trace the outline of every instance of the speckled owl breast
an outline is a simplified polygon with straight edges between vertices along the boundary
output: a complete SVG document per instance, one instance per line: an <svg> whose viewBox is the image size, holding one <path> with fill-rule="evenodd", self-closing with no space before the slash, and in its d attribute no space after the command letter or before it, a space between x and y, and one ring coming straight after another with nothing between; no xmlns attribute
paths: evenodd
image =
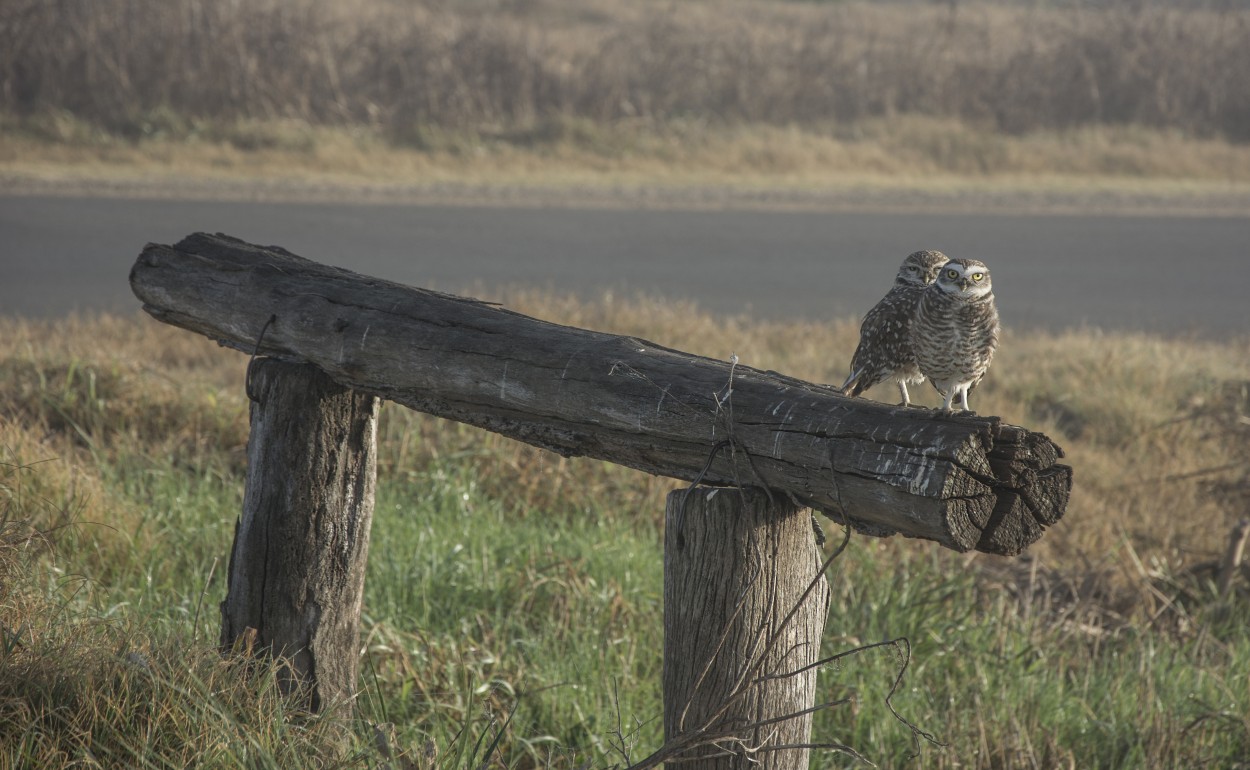
<svg viewBox="0 0 1250 770"><path fill-rule="evenodd" d="M946 397L945 409L950 409L954 399L959 398L963 408L967 409L967 394L986 374L998 345L1000 325L989 272L984 263L976 260L959 259L948 262L942 269L936 281L921 295L910 331L912 347L920 370Z"/></svg>

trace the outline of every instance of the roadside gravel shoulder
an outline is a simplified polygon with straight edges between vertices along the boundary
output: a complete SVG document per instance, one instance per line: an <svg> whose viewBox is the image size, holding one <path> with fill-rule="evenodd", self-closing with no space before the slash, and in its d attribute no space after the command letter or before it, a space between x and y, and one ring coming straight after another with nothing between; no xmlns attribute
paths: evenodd
<svg viewBox="0 0 1250 770"><path fill-rule="evenodd" d="M349 202L365 204L433 204L450 205L664 208L743 208L848 211L985 212L1168 216L1250 216L1250 186L1239 184L1187 186L1134 185L1130 183L1050 186L991 182L953 185L851 184L815 188L641 184L531 184L485 184L470 182L392 183L307 179L265 179L222 177L110 177L73 174L32 174L0 170L0 194L23 196L52 195L63 196L288 202Z"/></svg>

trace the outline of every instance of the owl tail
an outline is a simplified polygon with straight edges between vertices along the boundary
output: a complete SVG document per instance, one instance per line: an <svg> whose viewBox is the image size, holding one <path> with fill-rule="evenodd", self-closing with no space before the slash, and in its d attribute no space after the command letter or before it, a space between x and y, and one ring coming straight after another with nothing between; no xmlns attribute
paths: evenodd
<svg viewBox="0 0 1250 770"><path fill-rule="evenodd" d="M862 393L865 388L861 384L861 379L864 372L863 368L852 372L845 382L842 385L840 389L843 395L851 397L855 397Z"/></svg>

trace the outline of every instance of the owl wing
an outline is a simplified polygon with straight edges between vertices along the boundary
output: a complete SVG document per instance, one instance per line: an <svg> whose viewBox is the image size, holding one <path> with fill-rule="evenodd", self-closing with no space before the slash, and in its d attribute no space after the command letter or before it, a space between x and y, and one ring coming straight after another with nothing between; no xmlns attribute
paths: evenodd
<svg viewBox="0 0 1250 770"><path fill-rule="evenodd" d="M910 320L918 294L897 287L887 293L865 316L861 325L860 340L851 361L850 374L841 387L843 394L854 397L891 375L904 351L909 349L908 337Z"/></svg>

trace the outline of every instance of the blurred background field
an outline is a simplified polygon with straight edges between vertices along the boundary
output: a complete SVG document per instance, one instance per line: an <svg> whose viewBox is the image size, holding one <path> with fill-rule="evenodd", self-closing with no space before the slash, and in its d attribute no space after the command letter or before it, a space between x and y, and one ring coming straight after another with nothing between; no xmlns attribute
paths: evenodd
<svg viewBox="0 0 1250 770"><path fill-rule="evenodd" d="M851 180L917 184L969 177L984 180L1016 177L1059 186L1093 178L1139 185L1156 178L1240 190L1250 177L1250 97L1241 74L1250 70L1250 10L1240 3L926 3L556 0L401 2L394 0L256 0L249 2L122 0L7 0L0 8L0 166L10 175L102 174L295 175L380 181L470 179L499 183L600 184L607 182L826 186Z"/></svg>
<svg viewBox="0 0 1250 770"><path fill-rule="evenodd" d="M1250 8L1239 2L890 2L463 0L0 0L0 179L10 193L34 182L70 190L92 180L153 181L174 193L190 179L234 180L223 194L282 178L298 185L509 185L614 191L636 186L817 190L829 188L1113 190L1127 209L1144 190L1201 211L1210 197L1243 201L1250 190ZM386 405L380 435L379 486L363 618L361 697L350 725L307 716L277 694L272 670L232 668L215 650L226 559L242 497L247 421L243 357L143 317L91 315L37 321L0 316L0 768L121 767L622 768L659 746L663 498L676 483L601 463L561 458L481 432ZM1066 449L1077 480L1066 518L1020 559L952 554L920 541L858 537L834 566L826 654L904 635L913 654L893 707L945 747L916 739L883 702L901 662L889 649L855 655L821 672L820 697L853 701L819 715L814 737L848 744L881 767L1000 768L1250 767L1250 570L1224 559L1231 533L1250 513L1250 334L1220 338L1009 327L994 368L973 399L976 410L1045 432ZM820 382L840 382L857 338L856 318L812 322L711 314L694 304L619 293L592 298L499 287L508 308L554 321L619 333ZM850 756L821 753L813 767L856 767ZM822 520L832 548L842 532Z"/></svg>

